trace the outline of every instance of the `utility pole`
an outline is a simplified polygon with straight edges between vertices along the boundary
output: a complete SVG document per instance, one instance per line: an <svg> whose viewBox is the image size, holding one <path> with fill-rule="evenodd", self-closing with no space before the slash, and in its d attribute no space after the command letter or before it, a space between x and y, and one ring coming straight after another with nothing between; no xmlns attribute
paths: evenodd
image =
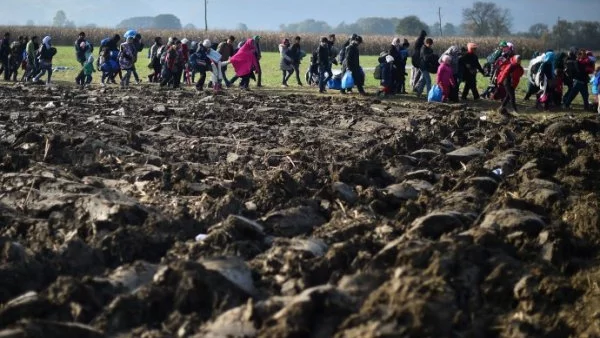
<svg viewBox="0 0 600 338"><path fill-rule="evenodd" d="M560 30L560 15L557 19L557 25L556 23L557 31L556 33L557 53L560 49L560 41L561 37Z"/></svg>
<svg viewBox="0 0 600 338"><path fill-rule="evenodd" d="M442 25L441 8L440 6L438 9L439 24L440 36L443 36Z"/></svg>
<svg viewBox="0 0 600 338"><path fill-rule="evenodd" d="M204 11L205 27L205 31L208 31L207 14L207 4L208 0L204 0Z"/></svg>

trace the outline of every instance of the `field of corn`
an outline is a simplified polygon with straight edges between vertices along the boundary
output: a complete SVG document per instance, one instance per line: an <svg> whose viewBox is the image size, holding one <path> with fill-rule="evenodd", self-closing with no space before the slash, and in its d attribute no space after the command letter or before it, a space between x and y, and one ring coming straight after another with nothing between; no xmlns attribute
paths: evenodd
<svg viewBox="0 0 600 338"><path fill-rule="evenodd" d="M262 39L261 47L265 51L276 52L280 41L284 38L292 38L295 33L250 31L233 31L213 30L206 32L199 30L140 30L145 44L150 44L155 36L166 38L172 36L196 41L206 39L213 41L222 41L232 34L239 41L244 38L260 35ZM517 52L528 59L534 51L541 51L547 48L540 40L514 37L492 37L480 38L458 37L435 37L434 42L434 49L437 54L441 53L452 45L465 46L469 42L476 42L479 47L479 56L485 56L492 52L500 40L505 40L513 42L517 48ZM0 32L10 32L14 38L21 36L37 36L41 38L47 35L52 37L54 45L72 45L78 34L82 29L71 28L12 26L0 26ZM363 38L362 53L366 55L375 55L388 48L393 38L389 36L365 36ZM96 45L104 38L118 33L122 35L124 31L106 28L95 28L93 29L83 29L89 40ZM303 47L310 50L318 45L320 34L299 34L303 39ZM338 45L350 36L337 34ZM400 37L408 39L411 44L415 41L416 37Z"/></svg>

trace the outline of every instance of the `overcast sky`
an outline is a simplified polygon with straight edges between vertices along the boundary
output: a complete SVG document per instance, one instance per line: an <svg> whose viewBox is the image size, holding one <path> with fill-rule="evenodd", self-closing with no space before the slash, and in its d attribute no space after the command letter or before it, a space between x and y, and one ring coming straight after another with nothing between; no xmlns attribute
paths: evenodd
<svg viewBox="0 0 600 338"><path fill-rule="evenodd" d="M472 0L345 0L305 0L299 1L277 0L208 0L208 18L209 28L235 28L238 23L244 23L251 29L278 30L280 24L296 22L311 18L325 21L334 27L342 21L350 23L361 17L403 17L409 15L416 15L430 25L437 21L437 8L441 7L443 23L460 24L462 17L462 9L472 5ZM204 27L204 0L86 0L18 0L10 6L2 6L0 13L0 23L5 24L24 24L31 19L37 24L50 24L56 11L63 9L69 19L80 25L94 23L100 26L113 27L123 19L135 16L153 16L164 13L174 14L180 18L183 25L191 23L199 27ZM558 17L571 21L577 20L596 21L600 20L600 0L505 0L498 5L510 9L513 17L512 32L525 31L533 24L540 22L551 26L556 22Z"/></svg>

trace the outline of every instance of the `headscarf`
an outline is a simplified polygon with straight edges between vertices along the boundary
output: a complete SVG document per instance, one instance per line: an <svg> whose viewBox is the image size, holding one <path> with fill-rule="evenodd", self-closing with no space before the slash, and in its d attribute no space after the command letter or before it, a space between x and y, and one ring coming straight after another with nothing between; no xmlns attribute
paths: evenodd
<svg viewBox="0 0 600 338"><path fill-rule="evenodd" d="M519 55L514 55L511 59L511 63L514 64L518 64L521 60L521 56Z"/></svg>
<svg viewBox="0 0 600 338"><path fill-rule="evenodd" d="M392 44L392 45L396 46L400 46L401 42L400 38L397 37L393 39Z"/></svg>
<svg viewBox="0 0 600 338"><path fill-rule="evenodd" d="M444 55L443 55L441 59L444 64L450 65L452 61L452 57L450 55L446 54Z"/></svg>
<svg viewBox="0 0 600 338"><path fill-rule="evenodd" d="M46 47L47 48L49 49L51 47L50 43L51 41L51 37L49 36L45 36L42 40L42 42Z"/></svg>

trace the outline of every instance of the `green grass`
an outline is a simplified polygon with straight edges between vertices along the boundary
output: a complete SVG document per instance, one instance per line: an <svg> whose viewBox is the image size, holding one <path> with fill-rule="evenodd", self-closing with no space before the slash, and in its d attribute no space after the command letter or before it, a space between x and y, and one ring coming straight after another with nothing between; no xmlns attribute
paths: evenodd
<svg viewBox="0 0 600 338"><path fill-rule="evenodd" d="M281 88L281 72L279 68L280 58L278 53L267 52L263 54L261 64L263 71L263 80L264 90L279 93L287 93L291 92L302 93L315 93L317 89L305 86L301 88L296 86L294 76L289 82L291 87L287 88ZM75 58L73 47L57 47L58 52L53 61L54 67L60 66L73 68L70 70L62 71L58 71L53 74L53 81L60 85L65 85L74 84L74 80L79 71L80 67ZM147 76L150 72L147 66L148 61L147 57L147 48L140 53L137 65L137 70L144 83L147 82ZM379 87L379 80L374 79L371 69L366 72L366 80L365 87L367 92L374 93ZM361 58L361 65L365 68L374 68L377 64L377 56L362 55ZM518 98L522 98L525 94L527 86L527 80L523 78L517 90L517 94ZM498 102L493 102L481 100L476 104L483 109L493 108L498 106ZM309 58L307 55L304 59L301 65L301 78L304 83L304 76L309 63ZM489 79L478 76L478 86L481 93L487 86ZM529 102L519 101L519 105L523 106L528 110L533 110L534 101L532 98ZM397 96L391 100L402 100L415 98L413 94ZM574 103L573 107L577 109L581 109L582 101L579 95ZM100 81L101 72L95 72L94 77L93 84L98 84ZM233 73L231 66L227 73L230 78ZM527 67L528 61L524 61L522 66ZM435 81L435 75L432 75L432 81ZM94 57L97 57L97 50L95 50ZM410 67L407 67L407 72L410 73ZM407 80L407 85L410 77L408 75ZM485 61L481 59L482 65Z"/></svg>

